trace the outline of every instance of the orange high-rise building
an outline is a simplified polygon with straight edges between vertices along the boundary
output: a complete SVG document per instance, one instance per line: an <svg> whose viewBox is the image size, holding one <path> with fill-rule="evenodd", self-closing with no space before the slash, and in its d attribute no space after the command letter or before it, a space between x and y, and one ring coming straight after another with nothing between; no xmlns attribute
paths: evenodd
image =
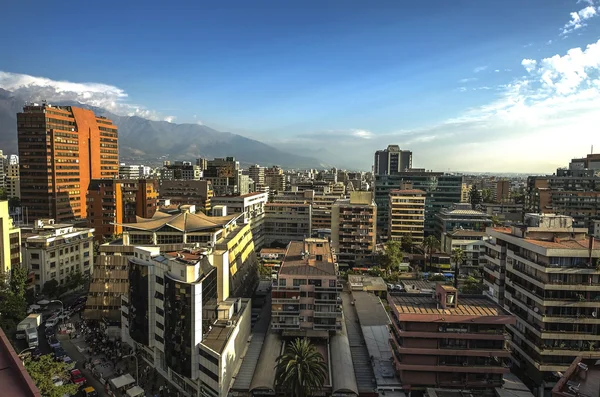
<svg viewBox="0 0 600 397"><path fill-rule="evenodd" d="M95 115L93 111L69 106L53 106L46 104L25 106L22 112L17 114L18 141L20 161L21 202L28 219L51 218L60 221L79 218L86 218L86 195L91 178L114 178L118 176L118 129L110 120Z"/></svg>

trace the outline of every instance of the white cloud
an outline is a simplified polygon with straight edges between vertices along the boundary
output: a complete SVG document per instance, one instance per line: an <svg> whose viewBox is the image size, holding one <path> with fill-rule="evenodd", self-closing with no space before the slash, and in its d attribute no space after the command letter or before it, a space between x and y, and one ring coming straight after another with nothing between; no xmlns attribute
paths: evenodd
<svg viewBox="0 0 600 397"><path fill-rule="evenodd" d="M521 63L521 65L528 71L526 72L530 72L535 69L537 62L536 60L530 59L523 59Z"/></svg>
<svg viewBox="0 0 600 397"><path fill-rule="evenodd" d="M360 129L356 129L358 130L352 130L352 136L359 138L366 139L370 139L373 137L373 133L369 131Z"/></svg>
<svg viewBox="0 0 600 397"><path fill-rule="evenodd" d="M475 73L478 73L486 70L489 67L486 65L482 66L479 66L473 69L474 74Z"/></svg>
<svg viewBox="0 0 600 397"><path fill-rule="evenodd" d="M81 83L51 80L47 78L0 71L0 87L30 101L37 101L46 100L50 102L58 102L71 101L102 108L118 115L137 116L154 120L164 120L172 122L173 116L163 117L158 113L145 107L127 102L128 95L123 89L110 85L98 83Z"/></svg>
<svg viewBox="0 0 600 397"><path fill-rule="evenodd" d="M479 80L478 79L474 77L470 77L472 78L464 78L459 80L459 83L463 83L461 84L472 82Z"/></svg>
<svg viewBox="0 0 600 397"><path fill-rule="evenodd" d="M173 123L175 121L176 117L174 116L168 116L164 118L164 121L171 123Z"/></svg>
<svg viewBox="0 0 600 397"><path fill-rule="evenodd" d="M495 73L499 73L501 71L499 69L495 69L494 71Z"/></svg>
<svg viewBox="0 0 600 397"><path fill-rule="evenodd" d="M205 124L200 120L197 120L196 123L197 124L202 126L203 125Z"/></svg>
<svg viewBox="0 0 600 397"><path fill-rule="evenodd" d="M571 18L569 22L566 23L562 29L561 34L563 36L583 27L587 26L586 21L590 19L599 15L598 10L592 5L588 5L588 6L576 12L571 12L570 14Z"/></svg>
<svg viewBox="0 0 600 397"><path fill-rule="evenodd" d="M577 3L577 4L584 3L590 5L594 5L594 0L578 0Z"/></svg>

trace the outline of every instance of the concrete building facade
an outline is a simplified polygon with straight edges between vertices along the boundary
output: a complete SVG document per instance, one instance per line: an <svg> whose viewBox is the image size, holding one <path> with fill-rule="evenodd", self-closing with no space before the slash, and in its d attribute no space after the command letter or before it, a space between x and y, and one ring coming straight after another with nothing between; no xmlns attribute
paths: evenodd
<svg viewBox="0 0 600 397"><path fill-rule="evenodd" d="M17 124L20 165L21 191L21 205L27 208L30 219L54 219L58 222L65 220L87 218L86 195L90 180L96 178L114 178L118 176L119 169L118 154L118 131L111 121L88 110L69 106L52 106L48 104L24 106L23 112L17 114Z"/></svg>
<svg viewBox="0 0 600 397"><path fill-rule="evenodd" d="M414 245L419 245L424 241L425 207L426 193L421 190L411 189L413 190L391 190L389 198L389 214L388 239L394 241L400 241L403 236L411 236Z"/></svg>
<svg viewBox="0 0 600 397"><path fill-rule="evenodd" d="M487 227L493 226L489 215L480 211L473 210L469 203L456 203L450 208L444 208L435 216L435 235L441 240L442 236L448 232L461 229L464 230L485 231Z"/></svg>
<svg viewBox="0 0 600 397"><path fill-rule="evenodd" d="M0 202L0 273L10 273L13 267L21 265L21 230L15 226L12 219L9 214L8 201L4 200Z"/></svg>
<svg viewBox="0 0 600 397"><path fill-rule="evenodd" d="M268 201L268 193L255 192L237 196L216 196L211 199L212 206L221 206L226 207L227 214L241 214L241 218L238 218L238 222L250 225L254 242L255 248L260 249L264 244L265 235L264 230L265 206Z"/></svg>
<svg viewBox="0 0 600 397"><path fill-rule="evenodd" d="M212 182L209 180L161 180L159 190L159 195L161 199L169 199L173 204L186 205L194 205L205 214L209 214L211 210L211 201L213 194Z"/></svg>
<svg viewBox="0 0 600 397"><path fill-rule="evenodd" d="M267 203L265 206L264 231L265 237L264 244L268 246L274 243L280 245L287 244L292 241L301 241L305 238L310 237L312 232L311 226L312 220L311 204L285 203Z"/></svg>
<svg viewBox="0 0 600 397"><path fill-rule="evenodd" d="M371 259L375 251L376 243L376 227L377 207L373 200L372 192L351 192L350 199L341 199L336 201L332 207L331 228L331 234L332 246L336 253L339 262L354 264L360 261Z"/></svg>
<svg viewBox="0 0 600 397"><path fill-rule="evenodd" d="M412 168L412 152L408 150L400 150L399 145L388 145L387 149L376 151L374 159L374 175L388 175L406 171Z"/></svg>
<svg viewBox="0 0 600 397"><path fill-rule="evenodd" d="M68 276L75 273L92 276L93 268L94 253L93 246L94 228L78 228L70 224L58 224L51 220L37 220L33 228L23 228L23 241L22 250L23 262L27 269L35 274L35 291L39 294L46 282L54 279L61 285L65 283Z"/></svg>

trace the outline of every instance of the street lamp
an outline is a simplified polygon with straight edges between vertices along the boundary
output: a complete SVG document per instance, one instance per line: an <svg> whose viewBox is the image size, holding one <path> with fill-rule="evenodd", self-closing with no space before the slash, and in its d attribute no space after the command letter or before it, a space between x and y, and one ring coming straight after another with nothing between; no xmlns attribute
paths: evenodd
<svg viewBox="0 0 600 397"><path fill-rule="evenodd" d="M122 359L128 358L131 357L135 358L136 362L136 383L139 387L139 372L138 357L134 354L130 354L122 357Z"/></svg>

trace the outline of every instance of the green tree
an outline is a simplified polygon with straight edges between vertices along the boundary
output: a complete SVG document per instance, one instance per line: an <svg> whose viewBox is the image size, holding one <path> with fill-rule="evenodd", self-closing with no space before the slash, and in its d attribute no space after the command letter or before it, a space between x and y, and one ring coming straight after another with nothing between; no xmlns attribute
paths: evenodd
<svg viewBox="0 0 600 397"><path fill-rule="evenodd" d="M57 280L53 279L46 281L43 286L42 292L46 295L51 298L54 298L58 296L59 288L59 284Z"/></svg>
<svg viewBox="0 0 600 397"><path fill-rule="evenodd" d="M272 273L271 268L272 267L268 267L263 264L259 264L258 269L258 270L260 276L265 276L270 277Z"/></svg>
<svg viewBox="0 0 600 397"><path fill-rule="evenodd" d="M388 241L385 245L384 250L379 261L380 266L387 271L392 271L395 267L396 269L403 259L403 255L399 241Z"/></svg>
<svg viewBox="0 0 600 397"><path fill-rule="evenodd" d="M472 209L474 209L479 205L482 203L482 198L481 194L475 185L472 185L472 186L469 192L469 201L472 207Z"/></svg>
<svg viewBox="0 0 600 397"><path fill-rule="evenodd" d="M454 272L454 287L458 289L458 278L460 270L460 265L464 262L465 258L465 255L464 251L460 248L455 248L452 252L451 257L451 261L454 262L455 267Z"/></svg>
<svg viewBox="0 0 600 397"><path fill-rule="evenodd" d="M432 254L437 250L440 248L440 242L435 236L431 235L428 235L424 240L422 244L423 249L426 255L426 262L427 263L427 256L429 259L429 270L432 266ZM428 270L427 265L428 264L426 264L425 269L426 273Z"/></svg>
<svg viewBox="0 0 600 397"><path fill-rule="evenodd" d="M6 200L8 199L6 191L4 188L0 188L0 200Z"/></svg>
<svg viewBox="0 0 600 397"><path fill-rule="evenodd" d="M491 190L486 188L487 189L482 189L481 194L481 198L484 203L492 203L493 201L492 193Z"/></svg>
<svg viewBox="0 0 600 397"><path fill-rule="evenodd" d="M297 338L292 342L288 344L283 354L278 357L276 367L276 382L277 386L281 391L285 391L285 396L296 397L305 397L310 396L321 389L324 384L327 374L327 366L321 354L309 340Z"/></svg>
<svg viewBox="0 0 600 397"><path fill-rule="evenodd" d="M497 215L493 215L490 217L491 223L492 221L492 226L499 226L501 224L500 219Z"/></svg>
<svg viewBox="0 0 600 397"><path fill-rule="evenodd" d="M402 236L400 241L403 253L404 252L412 252L413 246L413 242L412 235L408 234L409 235L404 235Z"/></svg>
<svg viewBox="0 0 600 397"><path fill-rule="evenodd" d="M17 208L21 206L21 202L19 197L12 197L8 199L8 204L10 209L12 209Z"/></svg>
<svg viewBox="0 0 600 397"><path fill-rule="evenodd" d="M0 326L4 329L7 334L11 335L16 329L16 325L25 318L27 304L25 294L25 285L27 274L23 266L18 265L13 268L11 278L7 272L0 272Z"/></svg>
<svg viewBox="0 0 600 397"><path fill-rule="evenodd" d="M51 355L43 355L37 360L27 358L24 362L25 367L42 395L46 397L62 397L66 395L75 395L79 389L77 384L67 383L69 379L67 364L61 361L55 361ZM53 379L60 378L64 384L60 386L55 386Z"/></svg>

